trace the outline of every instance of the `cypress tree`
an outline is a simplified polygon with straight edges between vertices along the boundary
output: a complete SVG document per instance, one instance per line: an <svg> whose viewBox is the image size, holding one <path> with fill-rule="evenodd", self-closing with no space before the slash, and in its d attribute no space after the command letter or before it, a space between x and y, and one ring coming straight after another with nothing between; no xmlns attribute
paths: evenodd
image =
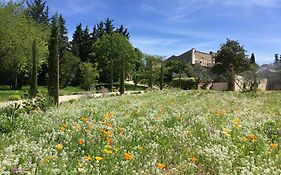
<svg viewBox="0 0 281 175"><path fill-rule="evenodd" d="M255 60L255 56L253 52L250 58L250 62L251 64L255 64L256 63Z"/></svg>
<svg viewBox="0 0 281 175"><path fill-rule="evenodd" d="M51 34L49 44L49 50L48 67L49 75L48 92L49 96L53 97L54 99L54 101L58 106L59 102L59 70L58 45L58 28L57 15L54 15L52 19L51 30Z"/></svg>
<svg viewBox="0 0 281 175"><path fill-rule="evenodd" d="M275 54L275 58L274 63L278 63L279 62L279 58L278 55L280 54Z"/></svg>
<svg viewBox="0 0 281 175"><path fill-rule="evenodd" d="M32 47L32 68L31 73L30 86L30 90L29 94L30 98L32 98L36 97L37 93L37 88L38 90L37 83L37 75L38 71L37 69L38 65L37 67L38 57L38 47L36 39L34 39Z"/></svg>

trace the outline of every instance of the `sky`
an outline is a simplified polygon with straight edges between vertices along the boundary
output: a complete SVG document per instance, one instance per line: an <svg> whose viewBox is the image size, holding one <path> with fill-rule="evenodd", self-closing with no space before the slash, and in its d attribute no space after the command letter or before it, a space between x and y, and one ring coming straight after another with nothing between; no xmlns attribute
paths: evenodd
<svg viewBox="0 0 281 175"><path fill-rule="evenodd" d="M47 0L47 4L50 8L52 14L57 12L61 14L65 17L67 27L69 31L69 37L71 38L77 24L81 22L84 27L88 26L91 30L99 21L104 20L108 17L114 20L114 25L119 27L122 23L130 31L130 40L134 47L138 48L144 53L169 57L172 55L179 55L193 48L205 52L215 52L220 49L220 45L226 42L226 38L237 40L247 51L247 55L255 54L257 63L264 64L273 62L275 53L281 53L281 0Z"/></svg>

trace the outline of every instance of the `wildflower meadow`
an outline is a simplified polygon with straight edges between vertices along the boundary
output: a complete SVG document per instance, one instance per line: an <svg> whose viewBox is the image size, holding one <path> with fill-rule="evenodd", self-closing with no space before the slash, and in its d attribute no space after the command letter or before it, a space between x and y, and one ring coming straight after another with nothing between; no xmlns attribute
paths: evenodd
<svg viewBox="0 0 281 175"><path fill-rule="evenodd" d="M52 108L44 112L37 110L30 114L22 114L17 119L18 126L13 132L0 135L0 174L39 174L46 175L67 174L71 175L82 174L114 174L123 175L178 174L264 174L276 175L281 174L281 111L280 104L281 94L277 92L258 92L257 94L228 92L198 91L166 91L162 92L150 92L143 94L95 99L83 99L62 104L59 108Z"/></svg>

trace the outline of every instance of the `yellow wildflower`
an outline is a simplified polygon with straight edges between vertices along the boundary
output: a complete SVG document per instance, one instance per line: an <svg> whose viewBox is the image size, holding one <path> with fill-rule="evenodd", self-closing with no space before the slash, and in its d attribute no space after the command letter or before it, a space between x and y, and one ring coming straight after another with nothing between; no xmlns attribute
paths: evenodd
<svg viewBox="0 0 281 175"><path fill-rule="evenodd" d="M130 160L130 159L134 158L134 156L129 154L130 153L124 153L124 157L126 160Z"/></svg>
<svg viewBox="0 0 281 175"><path fill-rule="evenodd" d="M254 140L257 138L254 134L249 134L249 138L250 138Z"/></svg>
<svg viewBox="0 0 281 175"><path fill-rule="evenodd" d="M157 167L160 169L162 169L166 168L166 165L161 163L157 163Z"/></svg>
<svg viewBox="0 0 281 175"><path fill-rule="evenodd" d="M110 145L106 145L105 148L107 149L111 149L113 147Z"/></svg>
<svg viewBox="0 0 281 175"><path fill-rule="evenodd" d="M85 145L83 144L85 143L83 139L79 139L78 143L81 145Z"/></svg>
<svg viewBox="0 0 281 175"><path fill-rule="evenodd" d="M74 131L79 131L81 128L81 126L77 124L73 126Z"/></svg>
<svg viewBox="0 0 281 175"><path fill-rule="evenodd" d="M248 138L244 137L241 139L246 142L247 140L248 142Z"/></svg>
<svg viewBox="0 0 281 175"><path fill-rule="evenodd" d="M93 159L89 156L90 155L86 156L83 158L87 161L91 161Z"/></svg>
<svg viewBox="0 0 281 175"><path fill-rule="evenodd" d="M60 131L63 132L64 132L66 128L64 127L60 127Z"/></svg>
<svg viewBox="0 0 281 175"><path fill-rule="evenodd" d="M58 144L54 147L59 151L63 149L63 145L62 144Z"/></svg>
<svg viewBox="0 0 281 175"><path fill-rule="evenodd" d="M232 120L232 124L233 124L235 128L240 128L241 127L240 122L241 121L240 118L234 118L236 119Z"/></svg>
<svg viewBox="0 0 281 175"><path fill-rule="evenodd" d="M196 163L196 162L198 159L194 156L189 159L194 163Z"/></svg>
<svg viewBox="0 0 281 175"><path fill-rule="evenodd" d="M226 136L230 137L229 131L230 132L232 131L226 128L225 129L224 127L223 132Z"/></svg>
<svg viewBox="0 0 281 175"><path fill-rule="evenodd" d="M95 157L96 161L100 161L104 158L101 157Z"/></svg>
<svg viewBox="0 0 281 175"><path fill-rule="evenodd" d="M139 145L137 149L142 151L143 149L144 151L144 148L140 146Z"/></svg>
<svg viewBox="0 0 281 175"><path fill-rule="evenodd" d="M274 149L278 147L278 144L277 143L274 143L270 144L270 146L273 150Z"/></svg>
<svg viewBox="0 0 281 175"><path fill-rule="evenodd" d="M64 129L65 128L68 128L68 125L67 124L63 124Z"/></svg>
<svg viewBox="0 0 281 175"><path fill-rule="evenodd" d="M80 119L86 123L89 119L86 117L82 117L82 119Z"/></svg>
<svg viewBox="0 0 281 175"><path fill-rule="evenodd" d="M109 155L110 154L114 153L113 152L109 150L105 149L104 152Z"/></svg>

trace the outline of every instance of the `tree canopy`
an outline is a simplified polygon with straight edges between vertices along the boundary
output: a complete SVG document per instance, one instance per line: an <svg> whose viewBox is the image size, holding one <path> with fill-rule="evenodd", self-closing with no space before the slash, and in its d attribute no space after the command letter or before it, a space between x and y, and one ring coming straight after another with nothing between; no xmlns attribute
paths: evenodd
<svg viewBox="0 0 281 175"><path fill-rule="evenodd" d="M249 69L250 65L250 62L246 55L246 51L243 46L240 45L238 41L227 39L226 43L222 44L219 51L217 53L215 57L216 64L213 68L213 72L218 75L224 75L230 73L228 72L238 73L238 74L243 72Z"/></svg>

